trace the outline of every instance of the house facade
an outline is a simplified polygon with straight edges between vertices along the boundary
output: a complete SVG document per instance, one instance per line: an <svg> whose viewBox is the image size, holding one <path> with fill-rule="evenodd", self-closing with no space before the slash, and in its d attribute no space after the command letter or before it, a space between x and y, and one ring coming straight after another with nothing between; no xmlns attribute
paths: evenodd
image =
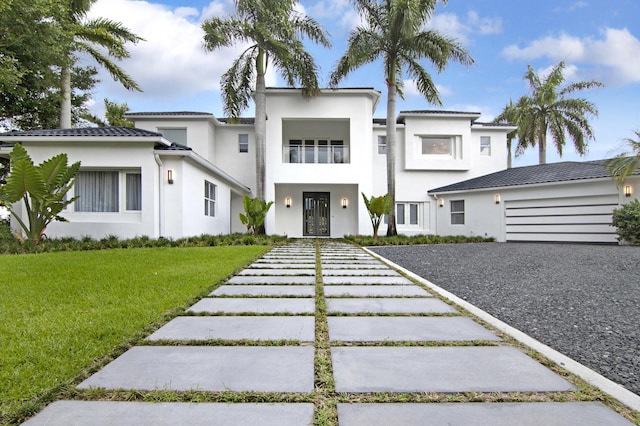
<svg viewBox="0 0 640 426"><path fill-rule="evenodd" d="M102 128L46 130L0 134L0 155L7 156L13 143L21 143L37 163L61 152L66 152L71 162L81 161L81 170L72 193L81 197L63 213L70 223L52 223L47 230L47 236L91 236L99 239L107 235L163 237L177 238L205 234L221 234L246 231L239 219L243 195L255 196L255 133L252 119L241 119L236 122L197 112L140 112L127 115L134 123L134 128ZM361 195L381 195L386 193L386 129L384 120L373 118L381 93L369 88L323 90L314 98L303 98L299 89L267 88L266 157L266 199L274 202L265 222L267 233L299 237L340 237L351 234L372 234L371 223ZM437 233L439 225L437 197L427 191L502 170L506 167L506 134L515 127L477 122L481 113L419 110L401 112L397 119L396 192L397 232L404 234Z"/></svg>

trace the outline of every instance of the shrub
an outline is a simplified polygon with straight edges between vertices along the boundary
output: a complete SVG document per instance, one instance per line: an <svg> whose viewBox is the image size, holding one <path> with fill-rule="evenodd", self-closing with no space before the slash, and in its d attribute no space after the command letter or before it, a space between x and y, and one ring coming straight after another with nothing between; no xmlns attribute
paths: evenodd
<svg viewBox="0 0 640 426"><path fill-rule="evenodd" d="M613 211L613 220L612 225L617 228L616 232L618 236L618 241L622 242L623 241L633 245L640 245L640 200L637 199Z"/></svg>

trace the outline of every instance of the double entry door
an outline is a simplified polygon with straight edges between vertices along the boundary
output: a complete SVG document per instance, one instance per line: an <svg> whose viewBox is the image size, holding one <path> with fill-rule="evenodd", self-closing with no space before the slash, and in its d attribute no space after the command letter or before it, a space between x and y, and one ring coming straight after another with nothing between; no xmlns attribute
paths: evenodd
<svg viewBox="0 0 640 426"><path fill-rule="evenodd" d="M303 236L330 236L330 193L326 192L303 192Z"/></svg>

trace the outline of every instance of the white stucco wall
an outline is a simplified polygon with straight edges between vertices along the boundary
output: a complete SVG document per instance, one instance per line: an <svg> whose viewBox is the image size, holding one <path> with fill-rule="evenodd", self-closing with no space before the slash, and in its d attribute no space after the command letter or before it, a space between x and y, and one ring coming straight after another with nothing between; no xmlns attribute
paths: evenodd
<svg viewBox="0 0 640 426"><path fill-rule="evenodd" d="M214 163L230 175L248 187L254 189L256 184L256 171L255 134L253 125L224 125L216 128L214 143L217 157ZM249 149L247 153L240 153L238 141L239 134L248 134Z"/></svg>
<svg viewBox="0 0 640 426"><path fill-rule="evenodd" d="M214 125L212 116L201 116L191 118L181 117L163 117L153 118L133 117L135 127L155 132L157 132L161 129L187 129L187 145L203 157L214 163L216 159L216 152L214 143L216 130Z"/></svg>
<svg viewBox="0 0 640 426"><path fill-rule="evenodd" d="M90 236L94 238L102 238L108 235L117 235L123 238L142 236L155 237L159 236L157 199L158 191L158 170L152 154L153 143L137 143L133 141L121 142L94 142L49 143L41 142L23 143L35 163L39 163L62 152L67 152L70 164L81 160L81 170L140 171L142 180L142 210L138 212L124 212L124 185L122 179L120 187L120 212L104 213L74 212L72 206L61 214L71 222L53 222L46 228L46 234L50 237L77 237Z"/></svg>

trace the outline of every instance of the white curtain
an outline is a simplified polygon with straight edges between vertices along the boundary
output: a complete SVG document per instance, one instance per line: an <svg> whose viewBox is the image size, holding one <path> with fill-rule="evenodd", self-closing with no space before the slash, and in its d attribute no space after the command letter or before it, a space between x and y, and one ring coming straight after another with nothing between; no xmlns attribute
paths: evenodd
<svg viewBox="0 0 640 426"><path fill-rule="evenodd" d="M134 210L138 211L141 210L142 197L141 182L141 173L126 173L126 210Z"/></svg>
<svg viewBox="0 0 640 426"><path fill-rule="evenodd" d="M119 212L118 202L119 196L119 173L116 171L80 171L75 182L75 195L79 196L79 199L75 201L74 207L76 212Z"/></svg>

